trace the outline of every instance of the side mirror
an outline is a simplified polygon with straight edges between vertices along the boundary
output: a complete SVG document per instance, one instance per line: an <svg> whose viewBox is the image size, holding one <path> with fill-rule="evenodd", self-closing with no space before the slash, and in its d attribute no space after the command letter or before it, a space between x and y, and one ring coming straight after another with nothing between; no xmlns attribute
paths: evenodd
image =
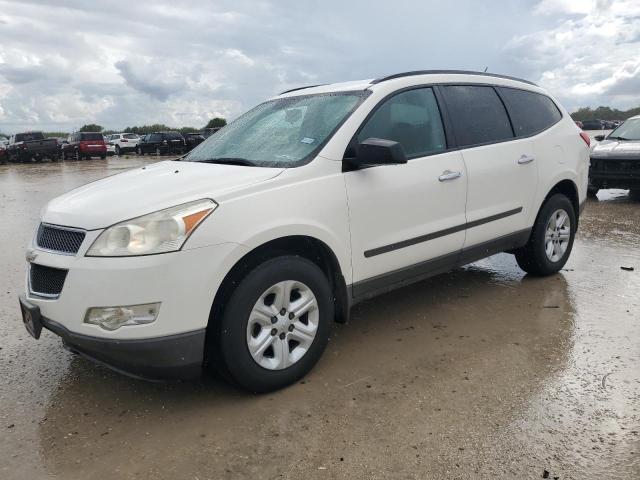
<svg viewBox="0 0 640 480"><path fill-rule="evenodd" d="M595 137L594 135L594 140L601 142L601 141L605 140L605 135L596 135Z"/></svg>
<svg viewBox="0 0 640 480"><path fill-rule="evenodd" d="M408 162L401 144L394 141L376 138L368 138L359 144L355 158L350 158L349 161L355 168L361 168L382 165L404 164Z"/></svg>

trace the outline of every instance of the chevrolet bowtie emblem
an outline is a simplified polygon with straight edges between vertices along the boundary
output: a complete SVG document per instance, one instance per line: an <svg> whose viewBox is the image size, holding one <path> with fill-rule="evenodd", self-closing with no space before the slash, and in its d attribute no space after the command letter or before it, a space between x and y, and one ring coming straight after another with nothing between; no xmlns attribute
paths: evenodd
<svg viewBox="0 0 640 480"><path fill-rule="evenodd" d="M34 249L28 249L25 256L27 261L28 262L30 263L36 260L38 254L37 253Z"/></svg>

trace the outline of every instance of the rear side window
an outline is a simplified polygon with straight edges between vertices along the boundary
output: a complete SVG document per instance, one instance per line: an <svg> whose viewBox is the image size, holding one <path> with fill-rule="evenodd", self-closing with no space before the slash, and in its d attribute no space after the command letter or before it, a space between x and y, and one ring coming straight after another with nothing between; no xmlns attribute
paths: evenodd
<svg viewBox="0 0 640 480"><path fill-rule="evenodd" d="M357 137L359 143L369 138L377 138L395 141L401 144L408 157L418 157L439 152L446 149L446 142L442 123L437 103L431 88L420 88L406 91L393 96L380 105L366 122Z"/></svg>
<svg viewBox="0 0 640 480"><path fill-rule="evenodd" d="M486 86L443 86L441 88L454 129L457 143L462 147L502 141L514 138L510 122L503 104L498 95L492 87Z"/></svg>
<svg viewBox="0 0 640 480"><path fill-rule="evenodd" d="M500 87L499 90L509 112L515 132L516 136L530 136L548 128L559 121L563 117L555 104L551 99L544 95L529 91Z"/></svg>

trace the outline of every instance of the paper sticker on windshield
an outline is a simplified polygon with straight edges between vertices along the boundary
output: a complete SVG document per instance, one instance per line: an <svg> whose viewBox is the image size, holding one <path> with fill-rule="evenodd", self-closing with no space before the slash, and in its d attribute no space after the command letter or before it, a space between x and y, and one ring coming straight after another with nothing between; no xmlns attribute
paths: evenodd
<svg viewBox="0 0 640 480"><path fill-rule="evenodd" d="M306 137L301 140L301 143L310 144L311 144L316 140L313 138Z"/></svg>

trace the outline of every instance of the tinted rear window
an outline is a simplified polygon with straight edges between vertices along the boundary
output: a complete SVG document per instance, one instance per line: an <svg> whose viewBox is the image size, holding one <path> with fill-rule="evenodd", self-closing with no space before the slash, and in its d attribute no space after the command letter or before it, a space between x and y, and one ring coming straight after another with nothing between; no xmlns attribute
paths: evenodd
<svg viewBox="0 0 640 480"><path fill-rule="evenodd" d="M514 137L510 122L503 104L493 87L483 86L443 86L442 90L455 131L456 140L459 146L469 146L506 140Z"/></svg>
<svg viewBox="0 0 640 480"><path fill-rule="evenodd" d="M550 127L561 119L562 115L553 101L544 95L529 91L500 87L499 90L503 98L508 109L516 136L527 136L535 134Z"/></svg>
<svg viewBox="0 0 640 480"><path fill-rule="evenodd" d="M15 142L27 141L36 140L43 140L44 136L42 132L28 132L30 133L26 133L16 134L15 138Z"/></svg>
<svg viewBox="0 0 640 480"><path fill-rule="evenodd" d="M128 139L134 139L138 138L138 136L134 134L125 134L124 133L123 138Z"/></svg>
<svg viewBox="0 0 640 480"><path fill-rule="evenodd" d="M88 133L84 132L80 134L80 140L83 141L103 141L104 139L102 134L100 133Z"/></svg>

